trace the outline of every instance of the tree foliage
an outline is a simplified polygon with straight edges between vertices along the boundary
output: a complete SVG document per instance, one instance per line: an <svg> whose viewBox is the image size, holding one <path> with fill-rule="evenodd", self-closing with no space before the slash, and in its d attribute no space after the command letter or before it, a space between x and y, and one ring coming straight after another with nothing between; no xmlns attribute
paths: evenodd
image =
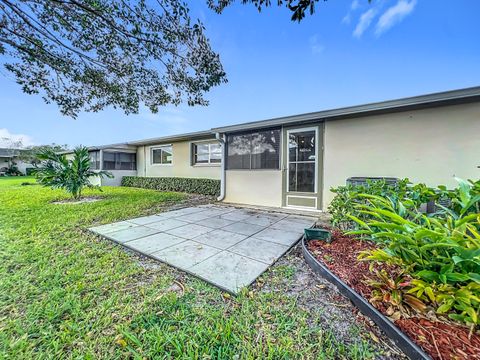
<svg viewBox="0 0 480 360"><path fill-rule="evenodd" d="M161 105L186 103L190 105L206 105L205 92L227 80L218 55L212 50L201 22L191 20L188 9L182 0L155 0L148 3L144 0L0 0L0 60L13 75L24 92L30 94L40 94L47 103L57 103L62 114L74 117L81 111L99 111L108 106L123 109L125 113L137 113L142 103L156 113Z"/></svg>
<svg viewBox="0 0 480 360"><path fill-rule="evenodd" d="M74 199L78 199L82 196L82 191L85 187L101 189L90 182L92 177L113 177L112 174L106 171L92 171L90 168L90 160L88 148L84 147L78 147L73 150L73 159L67 159L66 154L60 154L49 148L41 150L38 154L38 158L43 162L36 168L35 172L37 180L40 184L53 188L65 189Z"/></svg>
<svg viewBox="0 0 480 360"><path fill-rule="evenodd" d="M225 8L236 2L240 2L243 4L251 4L255 6L259 12L266 8L276 4L278 6L284 6L292 12L291 20L299 22L304 19L307 14L312 15L314 14L317 3L321 2L325 2L328 0L258 0L208 0L209 7L218 13L222 13ZM371 0L367 1L371 3Z"/></svg>
<svg viewBox="0 0 480 360"><path fill-rule="evenodd" d="M239 0L243 4L252 4L260 11L265 8L272 6L272 2L277 4L279 6L286 6L292 13L291 21L296 21L300 22L305 16L308 12L311 16L315 11L315 6L320 0L259 0ZM238 0L208 0L209 7L216 11L217 13L221 13L225 8L234 3ZM328 0L322 0L324 2Z"/></svg>
<svg viewBox="0 0 480 360"><path fill-rule="evenodd" d="M30 146L20 151L18 157L23 162L31 164L35 166L40 164L41 160L38 155L42 153L46 150L49 149L56 153L68 150L68 145L65 144L63 145L53 143L49 145L40 145Z"/></svg>

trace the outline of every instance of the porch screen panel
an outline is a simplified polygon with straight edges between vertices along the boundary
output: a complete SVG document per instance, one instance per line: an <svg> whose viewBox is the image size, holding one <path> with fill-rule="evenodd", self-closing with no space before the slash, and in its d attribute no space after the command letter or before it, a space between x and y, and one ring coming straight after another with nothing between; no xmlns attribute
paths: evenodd
<svg viewBox="0 0 480 360"><path fill-rule="evenodd" d="M232 134L227 136L227 169L245 169L249 170L264 169L279 169L280 151L280 129L274 129L270 130L266 130L240 134Z"/></svg>

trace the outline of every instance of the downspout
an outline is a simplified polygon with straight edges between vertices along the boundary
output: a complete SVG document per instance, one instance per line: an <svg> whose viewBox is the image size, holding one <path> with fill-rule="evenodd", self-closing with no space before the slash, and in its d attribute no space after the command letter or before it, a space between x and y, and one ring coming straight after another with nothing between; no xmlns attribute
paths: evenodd
<svg viewBox="0 0 480 360"><path fill-rule="evenodd" d="M216 139L220 142L222 153L221 163L220 194L220 195L217 199L217 201L223 201L225 197L225 191L226 183L225 178L226 180L225 163L225 152L226 154L225 147L225 141L223 137L217 132L215 135Z"/></svg>

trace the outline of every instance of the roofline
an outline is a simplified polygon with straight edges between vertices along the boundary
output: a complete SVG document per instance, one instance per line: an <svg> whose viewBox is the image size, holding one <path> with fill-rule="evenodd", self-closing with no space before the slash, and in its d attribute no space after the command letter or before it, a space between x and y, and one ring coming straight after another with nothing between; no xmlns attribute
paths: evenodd
<svg viewBox="0 0 480 360"><path fill-rule="evenodd" d="M113 148L126 149L130 146L155 145L181 141L190 141L205 138L214 138L216 133L226 133L288 125L310 123L318 121L325 121L360 117L412 110L476 102L480 102L480 86L453 90L391 100L333 109L282 117L225 126L214 128L210 130L187 133L146 139L106 145L89 147L88 149L92 151ZM72 151L65 151L60 154L67 154L72 153Z"/></svg>
<svg viewBox="0 0 480 360"><path fill-rule="evenodd" d="M279 126L300 123L306 123L321 120L332 120L344 118L352 118L370 115L374 115L433 107L461 104L466 103L480 101L480 86L430 94L372 103L302 114L244 123L221 127L213 128L212 131L221 133L234 132L245 130Z"/></svg>
<svg viewBox="0 0 480 360"><path fill-rule="evenodd" d="M181 141L188 140L193 140L201 138L210 137L214 137L215 133L210 130L205 131L201 131L181 134L177 135L173 135L161 137L145 139L145 140L132 141L125 143L128 145L132 145L137 146L157 144L164 143Z"/></svg>

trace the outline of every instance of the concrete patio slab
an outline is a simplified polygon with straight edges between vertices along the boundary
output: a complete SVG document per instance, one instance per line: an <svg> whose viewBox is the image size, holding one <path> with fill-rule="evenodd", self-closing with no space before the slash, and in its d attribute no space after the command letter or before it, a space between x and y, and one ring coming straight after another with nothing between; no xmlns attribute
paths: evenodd
<svg viewBox="0 0 480 360"><path fill-rule="evenodd" d="M250 236L259 232L263 230L266 227L259 225L251 224L243 222L237 222L222 228L223 230L232 232L244 235Z"/></svg>
<svg viewBox="0 0 480 360"><path fill-rule="evenodd" d="M249 258L263 262L270 265L274 262L286 252L290 247L288 246L270 242L268 241L257 239L253 237L250 237L242 241L229 248L229 251Z"/></svg>
<svg viewBox="0 0 480 360"><path fill-rule="evenodd" d="M223 220L224 219L235 221L241 221L246 219L250 217L252 215L243 210L235 210L233 211L232 211L220 216Z"/></svg>
<svg viewBox="0 0 480 360"><path fill-rule="evenodd" d="M296 243L299 238L302 234L299 232L295 232L276 229L269 227L253 236L258 239L265 240L270 242L277 243L282 245L291 246Z"/></svg>
<svg viewBox="0 0 480 360"><path fill-rule="evenodd" d="M271 214L259 214L257 215L252 215L245 219L243 222L252 224L265 226L269 226L285 218L288 215L282 214L277 214L279 215Z"/></svg>
<svg viewBox="0 0 480 360"><path fill-rule="evenodd" d="M187 270L195 265L220 252L222 250L189 240L188 240L181 243L151 254L151 256L179 268Z"/></svg>
<svg viewBox="0 0 480 360"><path fill-rule="evenodd" d="M130 219L127 221L138 225L145 225L151 223L153 223L162 219L162 217L155 215L151 215L153 216L147 216L131 219Z"/></svg>
<svg viewBox="0 0 480 360"><path fill-rule="evenodd" d="M107 237L121 243L136 239L147 236L152 235L159 232L159 230L154 229L143 226L138 226L127 229L109 233L108 232Z"/></svg>
<svg viewBox="0 0 480 360"><path fill-rule="evenodd" d="M202 208L194 207L188 207L190 208L186 208L165 212L157 215L167 218L171 218L180 216L194 213L203 211L206 209Z"/></svg>
<svg viewBox="0 0 480 360"><path fill-rule="evenodd" d="M247 238L249 236L240 234L233 233L219 229L207 233L199 236L194 239L195 241L214 247L222 249L226 249L230 247Z"/></svg>
<svg viewBox="0 0 480 360"><path fill-rule="evenodd" d="M234 223L235 222L230 220L219 218L221 217L212 217L214 218L210 218L199 221L197 223L203 226L209 227L211 228L218 229Z"/></svg>
<svg viewBox="0 0 480 360"><path fill-rule="evenodd" d="M95 227L90 230L143 254L178 268L203 279L235 295L243 287L249 285L301 238L304 228L309 227L315 222L315 218L294 216L284 213L210 204L186 208Z"/></svg>
<svg viewBox="0 0 480 360"><path fill-rule="evenodd" d="M183 221L191 223L195 223L207 219L212 216L207 214L207 210L199 212L183 215L184 216L175 217L175 219L181 219L181 221Z"/></svg>
<svg viewBox="0 0 480 360"><path fill-rule="evenodd" d="M230 292L237 293L244 287L249 285L262 273L267 269L269 265L231 252L223 251L211 257L195 266L190 269L191 272L213 284Z"/></svg>
<svg viewBox="0 0 480 360"><path fill-rule="evenodd" d="M291 216L289 216L271 225L272 228L277 229L289 231L302 231L306 227L311 226L311 220L307 218L303 217Z"/></svg>
<svg viewBox="0 0 480 360"><path fill-rule="evenodd" d="M212 228L207 227L196 224L190 224L179 227L166 231L167 233L187 239L192 239L196 237L204 234L208 232L212 231Z"/></svg>
<svg viewBox="0 0 480 360"><path fill-rule="evenodd" d="M161 220L156 222L145 225L146 226L161 231L165 231L169 230L186 225L189 223L175 219L170 218L166 218L164 219L160 218Z"/></svg>
<svg viewBox="0 0 480 360"><path fill-rule="evenodd" d="M90 228L91 231L96 233L99 234L104 235L112 232L129 229L129 228L136 227L137 225L133 223L126 221L123 221L119 222L110 224L102 225Z"/></svg>
<svg viewBox="0 0 480 360"><path fill-rule="evenodd" d="M149 255L153 253L183 242L187 240L176 236L161 232L156 234L129 241L124 243L128 247L141 252L145 254Z"/></svg>

